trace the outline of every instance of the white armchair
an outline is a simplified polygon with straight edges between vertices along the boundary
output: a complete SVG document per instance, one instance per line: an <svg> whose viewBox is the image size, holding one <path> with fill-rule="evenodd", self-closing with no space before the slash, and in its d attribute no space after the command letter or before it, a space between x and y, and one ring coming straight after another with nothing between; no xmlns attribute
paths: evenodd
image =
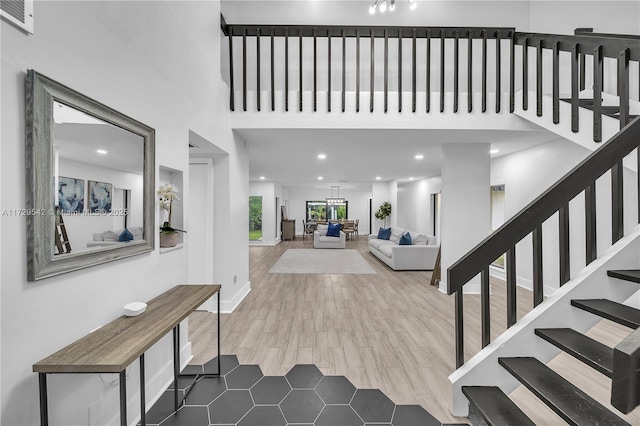
<svg viewBox="0 0 640 426"><path fill-rule="evenodd" d="M342 231L340 231L340 237L326 236L328 225L318 225L318 229L314 231L314 248L333 248L344 249L346 244L346 234Z"/></svg>

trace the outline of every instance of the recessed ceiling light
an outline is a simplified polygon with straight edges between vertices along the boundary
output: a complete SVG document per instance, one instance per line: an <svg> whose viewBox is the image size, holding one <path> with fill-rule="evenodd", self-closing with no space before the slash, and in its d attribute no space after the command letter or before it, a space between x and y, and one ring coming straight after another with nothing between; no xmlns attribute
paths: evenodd
<svg viewBox="0 0 640 426"><path fill-rule="evenodd" d="M101 155L107 154L107 151L103 149L99 149L96 152L99 154L103 154Z"/></svg>
<svg viewBox="0 0 640 426"><path fill-rule="evenodd" d="M410 181L414 180L414 177L409 177L409 180L412 180Z"/></svg>
<svg viewBox="0 0 640 426"><path fill-rule="evenodd" d="M417 154L415 157L415 159L420 160L424 158L424 155L420 154Z"/></svg>
<svg viewBox="0 0 640 426"><path fill-rule="evenodd" d="M489 151L490 154L494 154L499 152L499 149L494 149Z"/></svg>
<svg viewBox="0 0 640 426"><path fill-rule="evenodd" d="M260 176L259 179L261 180L265 180L265 176Z"/></svg>
<svg viewBox="0 0 640 426"><path fill-rule="evenodd" d="M381 178L382 177L378 176L374 179L379 180L381 180Z"/></svg>
<svg viewBox="0 0 640 426"><path fill-rule="evenodd" d="M326 159L326 154L318 154L317 158L320 159Z"/></svg>
<svg viewBox="0 0 640 426"><path fill-rule="evenodd" d="M320 176L316 179L321 180L323 180L323 178L324 177Z"/></svg>

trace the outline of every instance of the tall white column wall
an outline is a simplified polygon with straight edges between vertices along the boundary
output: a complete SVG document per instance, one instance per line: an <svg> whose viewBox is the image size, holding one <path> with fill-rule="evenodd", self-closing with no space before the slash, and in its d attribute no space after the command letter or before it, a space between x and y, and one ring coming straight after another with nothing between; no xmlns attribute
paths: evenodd
<svg viewBox="0 0 640 426"><path fill-rule="evenodd" d="M440 283L440 291L446 291L446 270L450 266L487 236L491 231L490 198L490 145L485 143L466 143L464 144L447 144L442 146L442 195L441 218L441 263L442 279ZM465 288L465 292L479 292L479 279L476 278Z"/></svg>

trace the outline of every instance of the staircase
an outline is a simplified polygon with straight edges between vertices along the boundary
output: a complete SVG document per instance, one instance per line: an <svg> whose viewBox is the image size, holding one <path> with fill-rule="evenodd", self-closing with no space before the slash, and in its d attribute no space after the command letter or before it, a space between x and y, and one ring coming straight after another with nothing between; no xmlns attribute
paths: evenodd
<svg viewBox="0 0 640 426"><path fill-rule="evenodd" d="M498 363L570 425L629 425L629 424L543 363L533 357L504 357L498 359ZM462 391L469 401L469 418L474 425L535 425L518 406L497 387L489 386L463 386ZM570 328L535 328L535 334L585 364L611 379L614 374L614 361L622 355L614 353L614 349ZM622 325L636 331L640 326L640 310L619 303L604 299L571 300L575 309L581 309L605 319ZM617 270L608 272L609 276L640 284L640 270ZM635 389L636 395L640 386L637 378L622 388L613 388L621 393L612 395L612 403L619 399L626 400ZM630 380L637 372L632 370L622 374ZM630 334L627 340L637 339L637 333Z"/></svg>

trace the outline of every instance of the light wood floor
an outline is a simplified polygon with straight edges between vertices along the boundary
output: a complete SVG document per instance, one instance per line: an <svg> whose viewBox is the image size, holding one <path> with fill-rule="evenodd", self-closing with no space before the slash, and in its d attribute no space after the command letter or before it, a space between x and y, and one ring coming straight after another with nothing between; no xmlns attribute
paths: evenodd
<svg viewBox="0 0 640 426"><path fill-rule="evenodd" d="M439 420L445 422L467 422L450 414L451 385L447 377L455 368L453 298L428 285L432 272L394 272L367 251L366 236L347 242L347 248L357 249L376 271L377 275L268 274L269 269L287 248L312 248L312 240L298 237L293 241L286 241L274 247L250 247L250 277L252 290L233 313L222 315L222 353L236 354L241 364L259 364L265 375L283 375L297 363L314 363L327 375L345 375L357 388L379 388L398 404L420 404ZM204 363L216 355L216 315L197 311L190 317L189 330L194 356L192 363ZM551 362L559 373L575 383L589 386L584 390L593 391L601 402L607 402L610 380L562 354ZM480 301L478 295L465 295L465 346L467 359L480 350ZM522 387L511 395L538 425L565 424L553 413ZM506 329L506 300L503 281L492 279L492 338ZM602 330L592 329L592 337L597 334L606 343L614 345L629 333L627 329L606 324ZM532 306L531 292L518 287L518 318L524 316ZM633 424L640 424L640 409L626 417Z"/></svg>

